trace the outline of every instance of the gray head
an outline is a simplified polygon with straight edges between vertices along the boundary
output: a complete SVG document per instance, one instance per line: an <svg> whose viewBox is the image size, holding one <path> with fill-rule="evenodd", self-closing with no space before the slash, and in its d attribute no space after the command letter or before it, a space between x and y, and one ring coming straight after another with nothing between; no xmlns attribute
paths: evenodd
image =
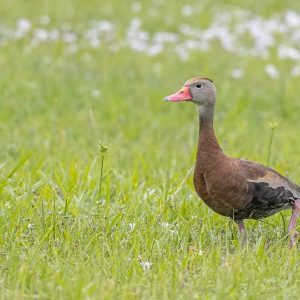
<svg viewBox="0 0 300 300"><path fill-rule="evenodd" d="M216 100L216 89L213 81L207 78L192 78L187 81L184 85L182 89L176 93L168 96L163 99L166 101L178 102L181 101L190 101L196 104L198 108L199 113L208 113L208 111L213 112Z"/></svg>

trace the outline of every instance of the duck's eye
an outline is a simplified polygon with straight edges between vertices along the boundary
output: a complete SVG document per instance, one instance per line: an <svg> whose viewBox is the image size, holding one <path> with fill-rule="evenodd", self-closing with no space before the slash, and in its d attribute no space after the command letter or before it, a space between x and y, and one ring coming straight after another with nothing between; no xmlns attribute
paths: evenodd
<svg viewBox="0 0 300 300"><path fill-rule="evenodd" d="M197 85L196 83L196 88L201 89L202 88L202 84L198 83Z"/></svg>

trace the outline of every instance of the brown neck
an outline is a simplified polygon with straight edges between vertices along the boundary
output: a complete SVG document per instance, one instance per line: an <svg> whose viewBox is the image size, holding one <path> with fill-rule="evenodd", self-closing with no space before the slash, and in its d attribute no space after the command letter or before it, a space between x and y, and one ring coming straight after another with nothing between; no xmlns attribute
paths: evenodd
<svg viewBox="0 0 300 300"><path fill-rule="evenodd" d="M215 159L221 155L222 156L224 155L221 148L220 147L215 135L213 127L213 110L211 114L201 114L199 111L199 121L200 125L199 132L199 136L197 154L197 161L199 161L199 163L204 162L206 163L210 161L215 161Z"/></svg>

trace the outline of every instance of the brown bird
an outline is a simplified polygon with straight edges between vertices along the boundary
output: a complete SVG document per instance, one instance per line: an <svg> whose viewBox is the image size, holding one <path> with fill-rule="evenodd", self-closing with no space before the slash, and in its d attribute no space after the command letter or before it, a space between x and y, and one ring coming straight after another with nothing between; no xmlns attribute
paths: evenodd
<svg viewBox="0 0 300 300"><path fill-rule="evenodd" d="M232 218L237 223L239 232L242 239L242 245L244 245L246 238L246 230L243 221L245 219L260 219L268 217L282 210L292 208L292 214L288 228L288 233L290 233L290 245L292 248L295 244L295 237L298 233L294 230L300 207L300 187L274 170L261 164L243 159L232 158L225 155L220 147L215 135L213 127L214 113L216 98L216 89L213 81L207 78L192 78L186 82L181 90L174 94L164 98L165 101L189 101L195 103L198 110L200 127L196 160L194 174L194 187L200 197L205 203L209 207L218 214Z"/></svg>

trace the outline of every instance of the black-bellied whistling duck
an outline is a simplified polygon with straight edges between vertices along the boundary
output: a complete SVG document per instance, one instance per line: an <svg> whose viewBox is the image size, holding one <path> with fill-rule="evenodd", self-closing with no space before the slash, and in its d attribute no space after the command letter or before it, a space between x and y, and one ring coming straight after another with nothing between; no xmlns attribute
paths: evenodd
<svg viewBox="0 0 300 300"><path fill-rule="evenodd" d="M219 214L232 218L237 223L243 246L246 240L246 230L243 221L245 219L259 219L268 217L282 210L292 208L292 214L288 228L290 235L290 246L294 247L296 234L298 233L294 230L300 207L300 187L274 170L261 164L247 160L228 157L222 151L216 138L213 127L214 112L216 100L216 90L215 86L211 80L206 78L192 78L186 82L181 90L174 94L164 98L165 101L189 101L195 103L198 110L200 127L197 153L194 174L194 186L201 199L214 211Z"/></svg>

